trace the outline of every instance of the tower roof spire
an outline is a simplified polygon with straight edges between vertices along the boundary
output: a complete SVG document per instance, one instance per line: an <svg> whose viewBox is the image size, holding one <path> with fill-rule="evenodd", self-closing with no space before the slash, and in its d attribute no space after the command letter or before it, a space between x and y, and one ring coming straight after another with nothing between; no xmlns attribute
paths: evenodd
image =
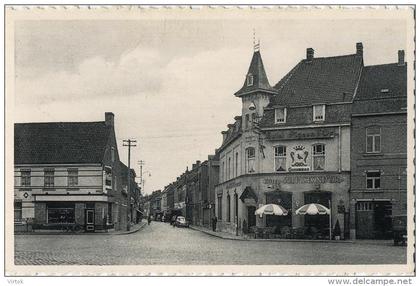
<svg viewBox="0 0 420 286"><path fill-rule="evenodd" d="M234 94L239 97L247 94L259 91L274 94L278 93L269 83L264 67L259 48L260 48L259 41L256 44L254 36L254 52L248 71L246 75L245 81L241 89Z"/></svg>

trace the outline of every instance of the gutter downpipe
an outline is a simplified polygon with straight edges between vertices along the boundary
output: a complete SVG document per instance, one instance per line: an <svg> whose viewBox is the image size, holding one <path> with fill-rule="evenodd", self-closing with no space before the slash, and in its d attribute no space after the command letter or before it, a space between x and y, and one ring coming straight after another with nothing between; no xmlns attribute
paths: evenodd
<svg viewBox="0 0 420 286"><path fill-rule="evenodd" d="M338 170L341 174L342 169L341 154L341 126L339 126L338 133L338 154L339 166L339 170Z"/></svg>

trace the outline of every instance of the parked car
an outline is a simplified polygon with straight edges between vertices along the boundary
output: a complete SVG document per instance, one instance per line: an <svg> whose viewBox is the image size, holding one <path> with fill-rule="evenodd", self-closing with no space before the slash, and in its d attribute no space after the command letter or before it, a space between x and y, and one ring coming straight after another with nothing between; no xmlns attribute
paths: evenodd
<svg viewBox="0 0 420 286"><path fill-rule="evenodd" d="M189 225L188 221L186 221L185 217L181 216L178 216L175 221L175 226L178 227L189 227Z"/></svg>
<svg viewBox="0 0 420 286"><path fill-rule="evenodd" d="M405 215L397 215L392 217L392 228L394 243L395 247L401 243L402 245L406 245L407 241L407 216Z"/></svg>

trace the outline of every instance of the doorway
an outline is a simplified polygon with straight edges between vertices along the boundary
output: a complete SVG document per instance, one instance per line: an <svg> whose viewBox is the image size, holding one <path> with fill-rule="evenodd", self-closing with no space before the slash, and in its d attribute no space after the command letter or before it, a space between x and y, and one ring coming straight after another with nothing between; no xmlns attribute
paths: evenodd
<svg viewBox="0 0 420 286"><path fill-rule="evenodd" d="M89 232L93 232L95 229L95 210L93 209L87 209L85 212L85 219L86 231Z"/></svg>
<svg viewBox="0 0 420 286"><path fill-rule="evenodd" d="M254 206L248 206L247 209L248 227L248 233L250 228L256 225L256 214L255 216L256 207Z"/></svg>

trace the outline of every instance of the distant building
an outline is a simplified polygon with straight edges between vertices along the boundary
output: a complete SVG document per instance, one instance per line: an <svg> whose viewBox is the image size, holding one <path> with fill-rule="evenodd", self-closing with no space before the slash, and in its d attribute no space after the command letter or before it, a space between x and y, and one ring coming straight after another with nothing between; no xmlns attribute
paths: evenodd
<svg viewBox="0 0 420 286"><path fill-rule="evenodd" d="M391 238L392 215L407 214L407 98L407 66L404 60L404 51L398 51L398 63L369 66L364 67L356 96L353 103L351 135L351 190L350 194L351 204L351 237L364 239L371 238Z"/></svg>
<svg viewBox="0 0 420 286"><path fill-rule="evenodd" d="M109 229L121 230L126 229L129 212L127 193L122 185L119 156L114 127L114 114L105 112L105 121L95 122L61 122L39 123L16 123L14 127L14 194L15 224L16 230L24 229L26 223L31 222L39 228L59 228L64 224L77 224L87 231L103 231Z"/></svg>

